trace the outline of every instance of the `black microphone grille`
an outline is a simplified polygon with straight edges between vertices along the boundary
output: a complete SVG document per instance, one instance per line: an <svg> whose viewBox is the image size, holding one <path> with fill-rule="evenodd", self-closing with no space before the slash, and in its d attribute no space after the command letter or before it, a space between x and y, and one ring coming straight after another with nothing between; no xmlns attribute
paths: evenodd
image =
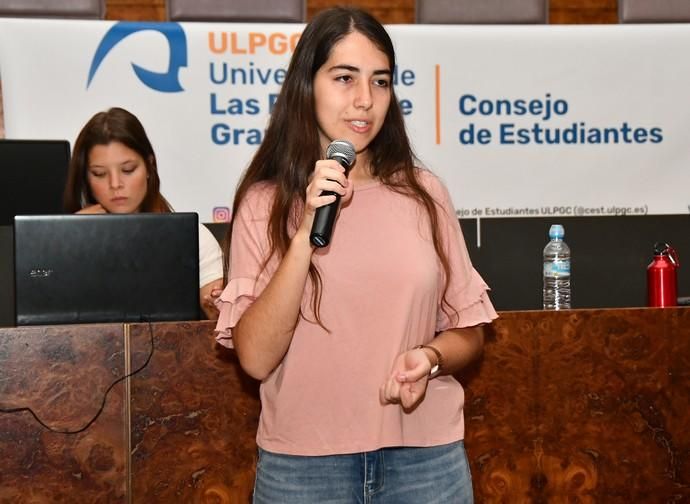
<svg viewBox="0 0 690 504"><path fill-rule="evenodd" d="M339 158L346 162L348 167L352 165L356 157L355 149L352 143L346 140L334 140L328 146L326 154L327 159L332 159Z"/></svg>

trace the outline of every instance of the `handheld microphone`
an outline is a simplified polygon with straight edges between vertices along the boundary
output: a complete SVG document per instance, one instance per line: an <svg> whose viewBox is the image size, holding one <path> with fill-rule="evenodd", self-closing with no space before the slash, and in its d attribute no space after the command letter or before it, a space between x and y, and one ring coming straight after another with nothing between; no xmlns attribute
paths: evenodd
<svg viewBox="0 0 690 504"><path fill-rule="evenodd" d="M316 211L315 216L310 235L310 240L313 245L317 247L326 247L330 242L331 236L341 197L340 194L330 191L323 191L321 195L334 195L337 199L330 204L320 207ZM347 177L348 172L356 157L356 153L353 144L346 140L334 140L328 147L326 152L327 158L337 160L345 169Z"/></svg>

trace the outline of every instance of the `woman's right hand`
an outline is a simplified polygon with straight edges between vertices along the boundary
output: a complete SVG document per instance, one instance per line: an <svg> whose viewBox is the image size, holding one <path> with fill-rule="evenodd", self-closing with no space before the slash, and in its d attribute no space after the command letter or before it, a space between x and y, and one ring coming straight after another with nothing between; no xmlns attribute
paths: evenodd
<svg viewBox="0 0 690 504"><path fill-rule="evenodd" d="M95 204L83 208L75 213L79 214L104 214L108 213L106 209L100 204Z"/></svg>
<svg viewBox="0 0 690 504"><path fill-rule="evenodd" d="M301 225L301 229L306 232L307 236L310 234L315 214L317 208L330 204L336 200L335 195L324 195L323 192L328 191L335 192L341 196L341 204L347 202L352 196L352 184L350 184L345 174L345 169L338 161L326 159L317 161L306 191L305 209Z"/></svg>

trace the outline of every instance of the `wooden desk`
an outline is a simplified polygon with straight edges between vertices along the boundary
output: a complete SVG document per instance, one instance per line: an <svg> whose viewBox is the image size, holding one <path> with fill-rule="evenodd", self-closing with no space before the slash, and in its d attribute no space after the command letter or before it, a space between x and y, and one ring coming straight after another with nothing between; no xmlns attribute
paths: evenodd
<svg viewBox="0 0 690 504"><path fill-rule="evenodd" d="M0 329L0 407L30 406L50 426L71 431L83 427L97 412L108 384L145 363L153 337L154 353L148 365L136 375L114 386L98 419L86 430L75 435L49 433L27 413L0 414L0 502L217 503L248 502L251 493L256 449L254 439L259 410L258 386L241 372L233 353L214 345L211 322L120 325L65 326ZM579 310L563 312L504 312L494 324L482 361L461 375L466 385L467 448L472 466L477 502L600 502L605 503L690 502L690 421L690 308L654 309Z"/></svg>
<svg viewBox="0 0 690 504"><path fill-rule="evenodd" d="M494 326L494 334L486 346L483 362L465 374L467 391L466 408L467 448L471 461L478 502L519 502L618 503L622 504L690 502L690 309L642 309L578 310L566 312L504 312Z"/></svg>
<svg viewBox="0 0 690 504"><path fill-rule="evenodd" d="M215 345L212 335L214 324L209 322L122 325L118 324L0 329L0 407L30 406L49 426L69 431L81 428L97 413L106 389L113 381L142 366L155 343L151 360L143 370L112 388L100 417L85 431L77 434L56 434L43 429L27 412L0 416L0 502L137 503L224 503L247 502L252 491L256 447L254 439L259 415L258 385L242 373L233 353Z"/></svg>

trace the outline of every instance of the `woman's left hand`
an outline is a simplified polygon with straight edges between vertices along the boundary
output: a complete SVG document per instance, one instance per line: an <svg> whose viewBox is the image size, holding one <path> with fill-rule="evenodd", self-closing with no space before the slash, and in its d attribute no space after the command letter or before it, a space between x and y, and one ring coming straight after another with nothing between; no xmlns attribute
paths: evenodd
<svg viewBox="0 0 690 504"><path fill-rule="evenodd" d="M219 310L216 304L216 302L219 298L223 290L222 287L222 279L218 279L203 286L200 290L201 307L207 319L212 320L217 320L219 315Z"/></svg>
<svg viewBox="0 0 690 504"><path fill-rule="evenodd" d="M380 389L380 399L383 404L398 403L406 410L412 410L421 402L424 397L428 383L428 379L431 368L431 363L425 352L421 349L411 349L398 356L395 361L389 377Z"/></svg>

